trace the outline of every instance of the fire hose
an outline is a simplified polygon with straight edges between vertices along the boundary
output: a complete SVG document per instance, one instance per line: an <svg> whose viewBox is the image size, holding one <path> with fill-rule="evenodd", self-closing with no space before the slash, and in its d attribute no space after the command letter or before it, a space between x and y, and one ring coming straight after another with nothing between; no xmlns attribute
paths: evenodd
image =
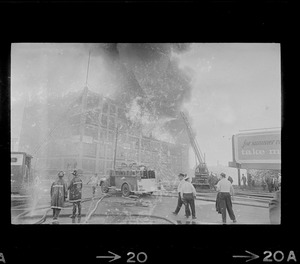
<svg viewBox="0 0 300 264"><path fill-rule="evenodd" d="M98 199L99 198L94 208L89 212L84 221L83 224L87 224L91 217L94 213L97 210L98 206L103 199L108 197L112 195L109 194L106 194L102 196L97 198ZM166 221L167 222L171 224L177 224L177 223L171 220L164 217L163 217L152 215L142 214L144 215L134 214L129 215L132 217L144 217L153 218ZM37 208L38 210L43 209L47 209L43 216L37 221L34 223L32 224L43 224L46 220L47 215L48 213L51 209L52 208L48 206L45 206ZM14 220L16 220L19 218L24 216L32 211L32 209L29 209L15 217ZM92 200L96 198L86 198L84 199L83 199L82 203ZM105 214L97 214L97 216L102 216L106 217L109 215ZM69 204L62 209L69 208L73 205ZM111 214L108 216L120 216L116 214L115 214Z"/></svg>
<svg viewBox="0 0 300 264"><path fill-rule="evenodd" d="M42 218L36 222L32 224L41 224L46 221L46 217L48 213L51 209L51 206L41 206L43 207L34 208L37 210L47 209ZM18 220L21 217L23 217L28 214L32 211L32 208L28 209L23 212L15 217L13 220L14 221ZM89 201L90 201L95 198L86 198L82 200L82 203ZM69 208L72 206L71 202L67 202L65 203L70 203L62 209ZM103 198L102 196L100 199Z"/></svg>

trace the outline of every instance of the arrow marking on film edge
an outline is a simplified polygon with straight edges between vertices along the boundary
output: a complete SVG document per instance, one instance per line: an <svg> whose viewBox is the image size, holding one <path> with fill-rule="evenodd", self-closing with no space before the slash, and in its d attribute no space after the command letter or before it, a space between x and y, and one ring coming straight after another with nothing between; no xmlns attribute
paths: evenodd
<svg viewBox="0 0 300 264"><path fill-rule="evenodd" d="M117 259L120 259L122 257L112 252L108 251L110 254L113 254L113 256L96 256L96 258L114 258L109 261L109 262L113 261Z"/></svg>
<svg viewBox="0 0 300 264"><path fill-rule="evenodd" d="M258 258L259 258L259 256L255 254L245 250L245 252L246 252L251 255L245 255L247 256L243 255L236 255L232 257L236 258L251 258L245 261L247 262Z"/></svg>

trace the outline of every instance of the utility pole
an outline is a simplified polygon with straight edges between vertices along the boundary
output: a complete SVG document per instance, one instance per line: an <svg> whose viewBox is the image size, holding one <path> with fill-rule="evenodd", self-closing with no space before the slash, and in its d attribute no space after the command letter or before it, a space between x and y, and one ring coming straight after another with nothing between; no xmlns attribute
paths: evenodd
<svg viewBox="0 0 300 264"><path fill-rule="evenodd" d="M90 59L91 51L89 51L89 55L88 64L86 78L85 86L87 86L88 82L89 67L90 63Z"/></svg>
<svg viewBox="0 0 300 264"><path fill-rule="evenodd" d="M116 167L116 162L117 148L118 134L119 126L117 123L116 132L115 146L114 153L113 168L115 171Z"/></svg>
<svg viewBox="0 0 300 264"><path fill-rule="evenodd" d="M88 89L88 77L90 60L90 56L91 52L89 52L89 55L87 69L85 85L83 92L81 104L81 108L80 131L80 142L79 163L79 168L83 169L83 152L84 130L86 118L87 99Z"/></svg>

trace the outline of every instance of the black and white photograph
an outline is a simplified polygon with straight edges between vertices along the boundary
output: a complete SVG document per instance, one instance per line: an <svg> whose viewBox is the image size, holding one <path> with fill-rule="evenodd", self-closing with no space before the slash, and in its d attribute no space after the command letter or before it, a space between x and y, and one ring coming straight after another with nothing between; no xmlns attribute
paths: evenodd
<svg viewBox="0 0 300 264"><path fill-rule="evenodd" d="M11 178L11 225L223 225L228 226L253 225L281 225L281 141L282 107L281 44L274 42L245 42L137 43L92 43L23 42L11 44L10 92Z"/></svg>

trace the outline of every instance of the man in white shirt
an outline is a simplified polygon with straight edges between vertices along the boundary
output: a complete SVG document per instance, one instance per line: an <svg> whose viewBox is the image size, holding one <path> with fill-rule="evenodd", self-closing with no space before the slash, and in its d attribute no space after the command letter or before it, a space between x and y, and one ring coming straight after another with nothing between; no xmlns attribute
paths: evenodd
<svg viewBox="0 0 300 264"><path fill-rule="evenodd" d="M184 205L185 203L185 208L186 218L188 218L191 214L191 212L192 210L192 219L196 219L195 207L195 203L194 200L196 197L196 191L194 187L189 181L189 177L187 176L185 176L184 180L181 186L180 194L183 200ZM190 212L190 209L191 207L191 211Z"/></svg>
<svg viewBox="0 0 300 264"><path fill-rule="evenodd" d="M175 215L177 215L179 212L181 208L183 203L182 200L180 193L182 182L183 184L183 179L185 175L182 173L181 172L178 176L180 182L179 182L177 190L178 192L178 199L177 206L174 212L171 212Z"/></svg>
<svg viewBox="0 0 300 264"><path fill-rule="evenodd" d="M232 205L231 196L232 194L233 196L234 192L231 182L226 179L226 177L225 173L221 173L221 180L217 183L216 187L218 192L219 192L219 201L221 209L223 225L224 224L226 223L226 208L227 210L230 218L235 224L236 220L234 213L232 209Z"/></svg>

